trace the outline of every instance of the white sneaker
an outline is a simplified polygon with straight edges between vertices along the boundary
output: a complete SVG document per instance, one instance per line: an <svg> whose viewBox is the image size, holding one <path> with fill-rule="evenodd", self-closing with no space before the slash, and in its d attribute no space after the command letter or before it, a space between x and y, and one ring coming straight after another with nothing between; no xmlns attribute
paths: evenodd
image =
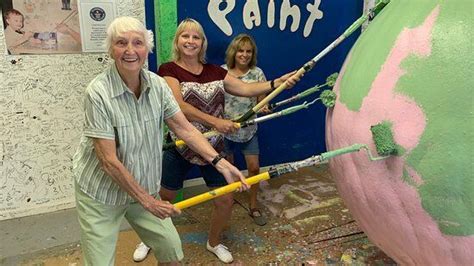
<svg viewBox="0 0 474 266"><path fill-rule="evenodd" d="M210 245L208 240L206 245L207 249L207 250L215 254L222 262L227 263L231 263L233 260L232 254L229 252L227 247L221 244L216 245L218 246L212 247Z"/></svg>
<svg viewBox="0 0 474 266"><path fill-rule="evenodd" d="M144 260L147 256L150 250L150 248L144 244L142 241L141 243L137 245L135 250L133 254L133 259L135 262L139 262Z"/></svg>

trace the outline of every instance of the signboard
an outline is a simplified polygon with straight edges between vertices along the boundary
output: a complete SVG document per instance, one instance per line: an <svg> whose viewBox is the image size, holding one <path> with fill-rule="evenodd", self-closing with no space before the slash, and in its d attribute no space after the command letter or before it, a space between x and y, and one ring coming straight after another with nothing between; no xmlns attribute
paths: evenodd
<svg viewBox="0 0 474 266"><path fill-rule="evenodd" d="M81 34L84 52L107 52L104 44L106 37L106 32L108 25L112 22L116 15L116 7L113 0L83 0L79 2L80 8L80 12Z"/></svg>

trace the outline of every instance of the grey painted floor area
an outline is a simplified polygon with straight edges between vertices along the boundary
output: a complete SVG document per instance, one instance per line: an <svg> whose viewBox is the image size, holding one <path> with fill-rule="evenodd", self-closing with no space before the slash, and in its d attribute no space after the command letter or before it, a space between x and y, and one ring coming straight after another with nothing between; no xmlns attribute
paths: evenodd
<svg viewBox="0 0 474 266"><path fill-rule="evenodd" d="M77 219L76 208L50 213L0 221L0 265L16 265L15 261L20 257L39 252L55 247L61 247L75 245L79 244L80 234L79 225ZM125 230L130 228L129 224L124 220L120 230Z"/></svg>

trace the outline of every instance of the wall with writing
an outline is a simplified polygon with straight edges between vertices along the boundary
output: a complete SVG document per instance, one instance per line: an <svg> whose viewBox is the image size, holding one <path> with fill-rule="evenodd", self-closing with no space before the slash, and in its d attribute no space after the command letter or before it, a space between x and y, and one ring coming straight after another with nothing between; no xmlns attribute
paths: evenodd
<svg viewBox="0 0 474 266"><path fill-rule="evenodd" d="M14 218L68 208L74 206L74 192L71 168L73 155L76 149L81 131L83 118L82 106L83 92L88 83L110 63L104 54L23 55L7 55L6 51L3 25L1 25L0 34L0 175L0 220ZM116 2L119 15L130 15L144 19L144 2L135 0L121 0Z"/></svg>
<svg viewBox="0 0 474 266"><path fill-rule="evenodd" d="M250 34L255 38L258 48L258 66L263 69L268 79L274 79L287 72L298 69L320 52L340 35L358 18L362 15L364 1L342 0L249 0L245 1L229 0L213 0L205 1L181 0L177 2L178 21L190 17L198 20L204 27L209 43L207 56L209 62L217 64L224 63L225 51L232 38L243 32ZM324 130L325 107L321 104L316 104L306 110L259 124L259 139L262 165L269 165L301 159L325 151ZM358 35L358 31L320 60L316 65L293 89L284 91L271 102L276 102L296 94L317 84L323 84L328 76L340 69L345 58ZM304 99L310 101L319 94Z"/></svg>
<svg viewBox="0 0 474 266"><path fill-rule="evenodd" d="M15 218L74 207L74 194L71 168L73 155L78 143L82 125L82 106L83 91L92 78L105 69L110 62L104 54L7 55L3 27L0 23L0 220ZM259 49L259 65L265 72L268 78L274 78L286 72L300 67L344 31L347 26L361 14L363 1L342 0L338 1L322 0L249 0L245 1L227 0L196 1L192 0L160 0L160 4L172 2L178 7L176 22L186 17L196 18L203 24L210 41L208 57L210 62L222 64L225 50L232 37L241 32L248 32L256 38ZM260 127L260 141L263 165L299 159L325 150L324 139L324 117L325 109L321 106L315 106L291 116L267 122ZM283 92L276 100L280 100L317 84L323 83L328 75L339 69L356 36L353 36L325 58L290 91ZM116 3L119 15L129 15L145 18L145 6L153 2L157 7L159 0L117 0ZM160 33L173 31L174 23L163 24L168 26ZM158 50L165 46L169 48L169 38L159 44ZM157 67L150 61L151 70ZM3 7L10 1L2 1ZM152 20L151 12L146 17Z"/></svg>

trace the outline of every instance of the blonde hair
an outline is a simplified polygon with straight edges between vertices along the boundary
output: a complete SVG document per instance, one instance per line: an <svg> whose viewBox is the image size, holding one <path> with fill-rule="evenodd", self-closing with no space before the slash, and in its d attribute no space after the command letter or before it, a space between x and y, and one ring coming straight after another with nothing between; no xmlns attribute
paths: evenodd
<svg viewBox="0 0 474 266"><path fill-rule="evenodd" d="M142 22L135 18L123 16L124 17L119 17L113 20L109 26L107 30L107 35L105 43L109 56L111 56L113 41L117 38L122 34L128 32L137 32L143 35L148 52L151 53L154 46L153 32L146 29Z"/></svg>
<svg viewBox="0 0 474 266"><path fill-rule="evenodd" d="M172 55L172 60L177 61L181 58L180 53L178 47L178 41L179 37L185 30L189 30L196 31L200 36L202 40L202 46L198 56L200 63L205 64L206 62L206 53L208 44L206 36L204 32L203 28L199 22L195 20L190 18L185 18L178 26L173 40Z"/></svg>
<svg viewBox="0 0 474 266"><path fill-rule="evenodd" d="M246 34L239 34L232 40L228 47L226 51L226 64L229 69L233 69L235 66L235 55L237 54L238 50L242 48L245 44L249 44L251 46L252 50L252 57L249 63L249 68L253 68L257 63L257 48L256 44L254 40L250 35Z"/></svg>

